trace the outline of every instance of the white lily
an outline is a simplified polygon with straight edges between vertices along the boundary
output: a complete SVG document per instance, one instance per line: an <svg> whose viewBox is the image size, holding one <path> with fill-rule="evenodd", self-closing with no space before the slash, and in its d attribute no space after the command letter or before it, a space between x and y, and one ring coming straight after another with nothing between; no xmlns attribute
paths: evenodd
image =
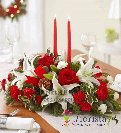
<svg viewBox="0 0 121 133"><path fill-rule="evenodd" d="M80 55L76 55L76 56L72 58L72 62L76 63L77 62L81 62L85 60L85 59L81 57L85 55L86 54L78 54Z"/></svg>
<svg viewBox="0 0 121 133"><path fill-rule="evenodd" d="M23 85L23 84L27 79L26 75L27 76L35 77L36 76L34 72L29 70L26 70L26 71L22 73L15 71L13 71L13 74L17 77L12 81L12 85L15 85L16 84L20 90L22 89Z"/></svg>
<svg viewBox="0 0 121 133"><path fill-rule="evenodd" d="M67 108L67 103L68 101L71 105L73 102L73 97L69 92L69 90L71 90L75 87L79 86L79 84L73 84L61 86L58 82L58 81L55 77L55 75L54 75L52 80L53 86L53 90L51 91L47 91L42 85L42 91L43 89L44 93L48 95L45 99L44 98L41 104L42 106L52 103L57 102L61 104L63 109L66 110Z"/></svg>
<svg viewBox="0 0 121 133"><path fill-rule="evenodd" d="M28 58L28 60L32 63L27 66L32 70L36 69L34 68L34 64L33 64L35 59L37 59L35 58L39 56L39 54L35 54L37 55L33 55Z"/></svg>
<svg viewBox="0 0 121 133"><path fill-rule="evenodd" d="M110 88L118 92L121 92L121 74L117 74L113 83L112 81L112 84L110 84Z"/></svg>
<svg viewBox="0 0 121 133"><path fill-rule="evenodd" d="M94 60L93 58L90 58L86 64L83 63L83 61L80 62L81 66L76 75L78 76L81 82L83 82L88 83L92 88L93 86L93 84L91 83L93 83L99 86L100 84L98 80L93 77L93 75L98 74L96 73L102 72L101 69L95 68L93 68Z"/></svg>
<svg viewBox="0 0 121 133"><path fill-rule="evenodd" d="M11 84L14 85L16 84L20 90L22 89L23 85L23 84L27 79L25 75L24 74L22 75L18 75L17 78L14 79Z"/></svg>

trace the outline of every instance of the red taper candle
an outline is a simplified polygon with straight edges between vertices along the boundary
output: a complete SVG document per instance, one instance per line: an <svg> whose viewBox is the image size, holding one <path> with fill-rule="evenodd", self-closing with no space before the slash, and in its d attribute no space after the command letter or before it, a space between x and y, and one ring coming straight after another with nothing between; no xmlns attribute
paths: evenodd
<svg viewBox="0 0 121 133"><path fill-rule="evenodd" d="M70 19L68 19L67 26L67 31L68 43L67 56L67 62L70 63L71 63L71 28Z"/></svg>
<svg viewBox="0 0 121 133"><path fill-rule="evenodd" d="M54 56L56 57L58 55L57 48L57 26L56 15L54 18L54 41L53 48Z"/></svg>

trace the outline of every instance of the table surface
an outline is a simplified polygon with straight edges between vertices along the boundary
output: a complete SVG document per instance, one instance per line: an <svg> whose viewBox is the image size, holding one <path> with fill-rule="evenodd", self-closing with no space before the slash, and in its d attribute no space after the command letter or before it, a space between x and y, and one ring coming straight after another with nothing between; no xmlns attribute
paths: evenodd
<svg viewBox="0 0 121 133"><path fill-rule="evenodd" d="M20 113L19 111L18 116L25 117L30 117L34 118L36 122L40 124L41 128L41 133L56 133L60 132L56 130L56 129L46 122L46 120L41 117L41 116L34 112L32 112L19 105L9 106L6 105L5 102L3 94L0 94L0 114L4 114L2 113L6 114L7 112L7 114L15 110L16 109L20 109ZM120 70L102 62L103 61L98 61L98 65L100 65L100 66L104 72L108 72L112 77L115 77L115 75L121 73L121 70ZM79 52L81 51L75 50L73 50L72 52L72 56L74 56L81 53ZM0 71L0 75L1 73L3 71Z"/></svg>

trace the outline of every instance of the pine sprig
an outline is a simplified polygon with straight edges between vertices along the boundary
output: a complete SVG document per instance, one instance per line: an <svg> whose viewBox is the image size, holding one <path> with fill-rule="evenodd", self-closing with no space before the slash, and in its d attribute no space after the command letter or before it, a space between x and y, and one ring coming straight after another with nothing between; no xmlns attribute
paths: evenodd
<svg viewBox="0 0 121 133"><path fill-rule="evenodd" d="M73 61L70 65L70 68L75 71L77 72L78 71L80 67L80 63L73 63Z"/></svg>

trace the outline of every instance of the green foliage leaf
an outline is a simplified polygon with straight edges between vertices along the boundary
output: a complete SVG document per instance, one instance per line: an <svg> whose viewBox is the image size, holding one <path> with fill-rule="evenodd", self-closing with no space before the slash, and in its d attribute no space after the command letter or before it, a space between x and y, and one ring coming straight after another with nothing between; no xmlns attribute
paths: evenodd
<svg viewBox="0 0 121 133"><path fill-rule="evenodd" d="M78 71L80 67L80 63L73 63L73 61L70 65L71 69L77 72Z"/></svg>
<svg viewBox="0 0 121 133"><path fill-rule="evenodd" d="M73 110L75 114L80 114L81 113L80 108L77 104L73 104L72 107Z"/></svg>
<svg viewBox="0 0 121 133"><path fill-rule="evenodd" d="M121 103L120 105L117 101L111 100L113 101L109 101L112 103L114 110L115 111L121 111Z"/></svg>
<svg viewBox="0 0 121 133"><path fill-rule="evenodd" d="M59 69L54 65L50 65L51 70L57 73L59 73Z"/></svg>
<svg viewBox="0 0 121 133"><path fill-rule="evenodd" d="M108 110L112 110L113 112L114 109L112 103L109 101L105 101L106 104L108 108Z"/></svg>
<svg viewBox="0 0 121 133"><path fill-rule="evenodd" d="M43 67L47 74L49 71L49 70L47 66L43 66Z"/></svg>
<svg viewBox="0 0 121 133"><path fill-rule="evenodd" d="M44 74L43 76L47 79L52 80L53 78L53 74L49 73L50 74Z"/></svg>
<svg viewBox="0 0 121 133"><path fill-rule="evenodd" d="M38 63L40 58L37 56L33 62L34 67L37 68L38 67Z"/></svg>
<svg viewBox="0 0 121 133"><path fill-rule="evenodd" d="M51 103L51 108L52 114L56 115L54 116L58 116L62 115L62 114L64 110L62 108L61 104L60 104L56 102L52 104Z"/></svg>

